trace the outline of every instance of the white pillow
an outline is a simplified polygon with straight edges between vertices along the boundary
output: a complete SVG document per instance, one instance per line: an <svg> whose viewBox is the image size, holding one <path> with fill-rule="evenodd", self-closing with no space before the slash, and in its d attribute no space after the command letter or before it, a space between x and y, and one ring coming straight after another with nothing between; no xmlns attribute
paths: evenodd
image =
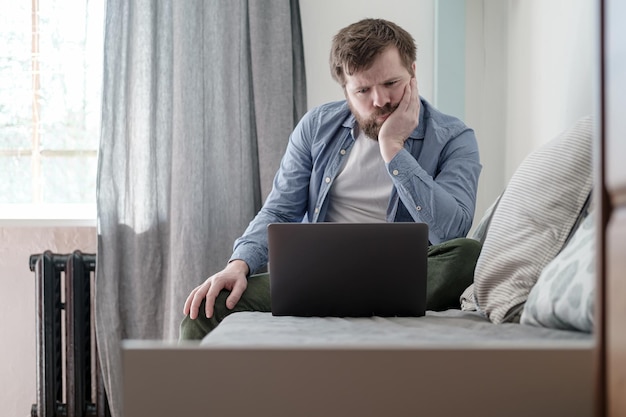
<svg viewBox="0 0 626 417"><path fill-rule="evenodd" d="M585 117L560 135L527 157L514 174L506 188L494 213L476 266L474 282L474 294L479 310L494 323L519 320L522 309L529 293L544 268L560 251L582 208L592 186L592 123L590 117Z"/></svg>
<svg viewBox="0 0 626 417"><path fill-rule="evenodd" d="M559 329L593 332L593 317L595 293L595 236L594 217L591 213L583 221L565 248L545 267L535 285L530 292L522 313L520 323Z"/></svg>

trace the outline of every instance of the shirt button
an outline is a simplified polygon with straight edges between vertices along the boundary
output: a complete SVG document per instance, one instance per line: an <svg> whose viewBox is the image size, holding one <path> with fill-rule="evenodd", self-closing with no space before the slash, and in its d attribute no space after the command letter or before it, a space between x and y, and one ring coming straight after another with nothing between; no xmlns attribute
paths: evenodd
<svg viewBox="0 0 626 417"><path fill-rule="evenodd" d="M341 155L345 155L346 154L346 150L345 149L341 149L340 152Z"/></svg>
<svg viewBox="0 0 626 417"><path fill-rule="evenodd" d="M330 177L326 177L325 180L325 181L327 184L331 182L331 178Z"/></svg>
<svg viewBox="0 0 626 417"><path fill-rule="evenodd" d="M419 206L416 206L416 210L419 211L421 211L422 207L421 209L421 206L417 205Z"/></svg>
<svg viewBox="0 0 626 417"><path fill-rule="evenodd" d="M318 214L319 213L319 209L317 206L314 210L315 214Z"/></svg>
<svg viewBox="0 0 626 417"><path fill-rule="evenodd" d="M399 171L396 169L395 168L392 172L393 175L395 176L399 175Z"/></svg>

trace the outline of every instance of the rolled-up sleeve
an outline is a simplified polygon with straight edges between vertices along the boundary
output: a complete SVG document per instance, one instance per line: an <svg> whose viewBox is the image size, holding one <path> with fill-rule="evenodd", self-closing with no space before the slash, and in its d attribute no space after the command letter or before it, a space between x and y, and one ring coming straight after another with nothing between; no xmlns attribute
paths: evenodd
<svg viewBox="0 0 626 417"><path fill-rule="evenodd" d="M478 183L481 167L477 142L473 130L466 128L457 135L440 142L442 146L437 150L437 143L425 143L417 160L406 148L401 151L387 164L387 168L397 191L399 198L414 221L429 224L429 240L434 244L459 237L467 236L473 221ZM423 166L427 160L430 165L430 173ZM436 141L427 135L424 141Z"/></svg>

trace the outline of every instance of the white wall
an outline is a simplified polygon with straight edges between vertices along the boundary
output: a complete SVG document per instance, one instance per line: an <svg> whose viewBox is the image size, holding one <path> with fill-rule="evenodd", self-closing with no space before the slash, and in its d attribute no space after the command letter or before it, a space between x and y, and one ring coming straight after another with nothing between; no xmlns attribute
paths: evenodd
<svg viewBox="0 0 626 417"><path fill-rule="evenodd" d="M530 149L534 149L554 137L577 120L593 111L593 73L595 58L595 39L593 22L595 2L588 0L528 0L510 6L509 13L510 19L508 56L510 77L507 87L508 95L507 108L511 121L506 135L515 148L507 154L506 174L511 173L521 162L520 157Z"/></svg>
<svg viewBox="0 0 626 417"><path fill-rule="evenodd" d="M528 154L559 134L583 116L597 112L595 100L597 61L597 15L595 0L466 0L466 123L475 129L477 136L484 168L480 179L476 215L478 216L497 198L518 166Z"/></svg>

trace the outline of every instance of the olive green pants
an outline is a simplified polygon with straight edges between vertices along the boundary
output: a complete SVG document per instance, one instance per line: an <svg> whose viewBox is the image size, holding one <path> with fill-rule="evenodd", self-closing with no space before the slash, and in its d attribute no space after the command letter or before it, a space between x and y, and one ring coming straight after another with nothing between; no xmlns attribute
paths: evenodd
<svg viewBox="0 0 626 417"><path fill-rule="evenodd" d="M473 281L474 270L481 248L481 244L475 240L464 238L458 238L436 245L430 246L428 250L427 301L426 310L440 311L452 308L460 308L460 295ZM213 316L209 319L205 315L204 301L200 306L198 318L193 320L186 316L182 321L180 327L180 340L199 340L215 328L228 315L237 312L250 311L271 312L271 304L269 278L268 273L249 276L246 290L235 307L231 311L224 305L229 292L223 289L216 299Z"/></svg>

